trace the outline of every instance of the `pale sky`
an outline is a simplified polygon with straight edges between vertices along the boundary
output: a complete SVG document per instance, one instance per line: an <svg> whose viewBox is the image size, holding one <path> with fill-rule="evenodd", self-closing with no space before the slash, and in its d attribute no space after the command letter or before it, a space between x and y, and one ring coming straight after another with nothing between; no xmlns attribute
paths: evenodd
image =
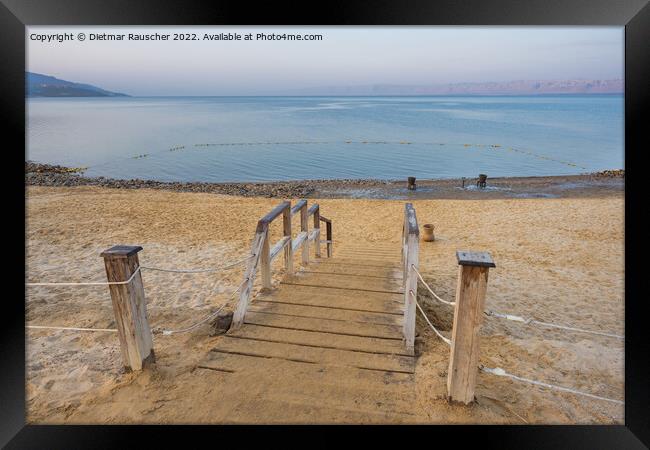
<svg viewBox="0 0 650 450"><path fill-rule="evenodd" d="M624 75L624 27L312 27L269 26L233 27L187 27L29 26L27 30L27 70L71 81L91 84L108 90L135 95L272 95L285 90L329 86L351 86L381 84L424 85L448 83L524 80L584 79L622 79ZM164 33L196 33L199 41L89 41L90 33L139 34ZM322 41L255 41L256 33L323 34ZM202 40L204 33L254 33L251 41L216 41ZM50 43L29 39L32 34L45 34L73 33L76 40ZM87 40L77 41L77 33L84 33Z"/></svg>

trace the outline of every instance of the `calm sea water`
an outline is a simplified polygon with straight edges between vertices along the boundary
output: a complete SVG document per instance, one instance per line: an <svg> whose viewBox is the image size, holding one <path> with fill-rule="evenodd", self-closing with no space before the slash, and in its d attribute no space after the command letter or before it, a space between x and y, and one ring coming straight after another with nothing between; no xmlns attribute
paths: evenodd
<svg viewBox="0 0 650 450"><path fill-rule="evenodd" d="M624 167L624 103L621 95L571 96L497 97L313 97L87 98L64 99L40 98L28 100L27 158L38 162L88 167L86 175L176 181L256 181L302 179L361 178L400 179L409 176L425 178L473 177L483 172L492 177L571 174Z"/></svg>

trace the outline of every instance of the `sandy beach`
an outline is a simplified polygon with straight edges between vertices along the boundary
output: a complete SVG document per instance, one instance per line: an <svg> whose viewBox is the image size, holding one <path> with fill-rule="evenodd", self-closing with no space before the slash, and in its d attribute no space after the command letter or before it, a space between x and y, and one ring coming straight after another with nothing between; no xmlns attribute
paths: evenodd
<svg viewBox="0 0 650 450"><path fill-rule="evenodd" d="M437 241L420 243L420 268L425 278L443 298L454 299L457 274L456 249L489 250L498 266L490 272L486 304L488 309L586 329L624 335L624 200L621 179L618 185L565 196L532 198L507 197L417 198L413 201L420 224L434 223ZM118 189L83 186L27 186L26 280L31 282L66 281L106 281L100 252L116 244L141 245L140 263L151 266L185 268L218 266L239 259L248 252L257 220L278 203L280 199L151 189ZM198 363L220 338L208 324L188 334L153 337L157 361L152 368L138 374L122 372L118 337L113 333L89 333L30 329L27 333L27 423L210 423L246 421L234 411L220 411L219 390L228 374L196 368ZM479 373L475 402L472 406L451 405L445 400L449 347L436 337L419 315L417 321L414 421L422 423L541 424L623 424L624 406L551 390ZM621 340L539 327L487 317L481 329L481 364L502 368L517 375L622 400L624 387L624 346ZM242 278L243 267L236 267L216 276L212 274L183 275L143 271L149 318L152 327L180 329L199 320L227 300ZM374 243L399 247L404 200L317 197L312 193L308 202L320 204L322 213L333 221L334 250ZM29 324L97 328L114 328L108 287L29 287L26 295L26 319ZM432 322L449 337L453 310L433 300L423 288L417 294ZM276 283L284 274L278 262L272 272ZM273 224L272 241L280 235L278 224ZM297 417L295 422L311 422L318 417Z"/></svg>

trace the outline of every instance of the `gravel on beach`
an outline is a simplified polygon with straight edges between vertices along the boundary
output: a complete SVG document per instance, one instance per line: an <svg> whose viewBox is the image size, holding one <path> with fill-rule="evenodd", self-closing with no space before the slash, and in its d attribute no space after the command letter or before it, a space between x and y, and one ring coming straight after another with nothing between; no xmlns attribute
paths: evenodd
<svg viewBox="0 0 650 450"><path fill-rule="evenodd" d="M252 197L283 198L345 198L422 199L445 198L471 199L488 198L546 198L598 196L622 192L624 185L624 170L607 170L589 174L529 177L506 177L488 178L486 189L477 189L476 184L477 178L429 180L416 180L417 189L413 192L406 189L406 180L351 179L221 183L203 182L171 182L137 179L117 179L100 176L88 177L83 175L85 168L73 168L27 161L26 166L26 185L63 187L82 186L92 186L125 189L159 189L180 192L195 192Z"/></svg>

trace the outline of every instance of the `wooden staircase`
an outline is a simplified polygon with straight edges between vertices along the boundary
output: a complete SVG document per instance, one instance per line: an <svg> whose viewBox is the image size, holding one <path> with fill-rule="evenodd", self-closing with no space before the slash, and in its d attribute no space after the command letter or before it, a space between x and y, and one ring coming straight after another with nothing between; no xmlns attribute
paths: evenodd
<svg viewBox="0 0 650 450"><path fill-rule="evenodd" d="M404 344L404 299L400 247L373 244L351 248L338 248L335 257L312 260L299 273L285 276L279 287L261 292L249 304L241 326L218 338L217 344L199 367L232 373L232 390L228 396L237 395L237 420L279 423L333 423L338 422L381 423L414 422L414 357Z"/></svg>

